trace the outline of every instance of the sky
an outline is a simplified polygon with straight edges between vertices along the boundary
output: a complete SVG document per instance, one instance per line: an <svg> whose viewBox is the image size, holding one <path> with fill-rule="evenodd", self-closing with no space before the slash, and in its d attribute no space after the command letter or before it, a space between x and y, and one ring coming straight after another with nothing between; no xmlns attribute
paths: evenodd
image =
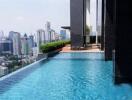
<svg viewBox="0 0 132 100"><path fill-rule="evenodd" d="M92 27L92 31L95 32L96 30L96 0L90 0L90 22Z"/></svg>
<svg viewBox="0 0 132 100"><path fill-rule="evenodd" d="M45 23L48 21L52 22L51 23L51 28L57 30L55 31L59 32L61 28L59 27L64 26L69 26L70 24L70 0L0 0L0 31L3 30L4 32L4 34L8 34L9 31L15 31L19 32L23 34L25 33L32 34L36 33L36 30L39 29L45 29ZM91 0L91 16L92 24L95 28L95 23L96 23L94 19L95 19L95 11L94 7L95 3L96 0Z"/></svg>
<svg viewBox="0 0 132 100"><path fill-rule="evenodd" d="M6 35L9 31L15 31L23 33L27 33L32 34L37 31L36 30L41 28L44 29L45 29L45 25L46 21L50 21L51 23L52 28L56 30L57 31L59 31L61 26L65 25L69 25L70 21L70 0L0 0L0 30L3 30Z"/></svg>

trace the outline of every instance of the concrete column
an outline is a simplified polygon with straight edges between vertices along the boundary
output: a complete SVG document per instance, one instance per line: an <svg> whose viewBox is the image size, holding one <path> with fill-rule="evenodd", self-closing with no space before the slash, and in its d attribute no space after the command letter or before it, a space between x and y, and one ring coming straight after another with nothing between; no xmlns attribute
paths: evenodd
<svg viewBox="0 0 132 100"><path fill-rule="evenodd" d="M132 23L132 5L131 0L115 0L117 1L116 4L116 54L115 59L117 72L116 70L116 81L119 82L132 82L132 27L131 29Z"/></svg>
<svg viewBox="0 0 132 100"><path fill-rule="evenodd" d="M74 49L79 48L84 46L84 36L85 32L86 20L86 0L70 0L70 6L71 20L71 45L72 49Z"/></svg>
<svg viewBox="0 0 132 100"><path fill-rule="evenodd" d="M105 14L104 19L104 43L105 47L104 45L105 56L105 60L112 60L112 52L114 48L114 40L115 42L114 37L114 33L115 35L114 28L114 11L115 13L114 5L114 1L116 0L104 0L104 16Z"/></svg>
<svg viewBox="0 0 132 100"><path fill-rule="evenodd" d="M104 21L104 0L102 0L102 20L101 33L101 50L104 50L104 24L105 26Z"/></svg>

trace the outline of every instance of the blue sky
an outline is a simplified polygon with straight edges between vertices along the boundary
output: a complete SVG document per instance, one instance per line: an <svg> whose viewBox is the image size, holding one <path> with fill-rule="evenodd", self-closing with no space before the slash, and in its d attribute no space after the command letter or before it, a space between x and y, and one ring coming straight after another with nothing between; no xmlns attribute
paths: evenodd
<svg viewBox="0 0 132 100"><path fill-rule="evenodd" d="M59 31L61 26L66 25L70 25L70 0L0 0L0 31L3 30L5 34L8 34L9 31L16 31L24 34L25 33L32 34L36 33L36 30L41 28L44 29L45 29L45 25L46 21L50 21L53 29L55 29L58 33ZM95 12L95 3L96 0L91 0L91 23L94 28L93 27L94 31L96 29Z"/></svg>

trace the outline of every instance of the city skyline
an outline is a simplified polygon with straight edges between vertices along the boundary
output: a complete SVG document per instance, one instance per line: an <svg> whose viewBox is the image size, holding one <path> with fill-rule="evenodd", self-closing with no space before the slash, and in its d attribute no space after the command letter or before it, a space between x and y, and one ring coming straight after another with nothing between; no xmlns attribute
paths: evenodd
<svg viewBox="0 0 132 100"><path fill-rule="evenodd" d="M1 11L0 26L0 31L4 31L5 36L6 35L10 32L8 31L13 31L20 32L23 36L26 32L28 34L32 34L36 33L36 30L40 29L44 29L45 31L45 24L47 21L51 22L51 28L55 30L58 34L60 32L61 28L61 26L70 26L70 0L18 0L10 0L12 1L5 0L1 0L0 3L0 8L1 6L0 13ZM96 29L96 17L95 19L96 11L96 6L95 4L96 0L92 0L90 4L91 6L91 13L90 18L91 26L93 26L93 31L97 30Z"/></svg>
<svg viewBox="0 0 132 100"><path fill-rule="evenodd" d="M52 22L52 27L50 27L54 29L58 32L60 31L61 27L61 26L65 25L69 25L70 21L70 15L69 10L70 12L70 6L69 8L70 1L68 0L55 0L57 1L51 0L44 0L46 1L40 0L18 0L20 1L16 0L9 1L7 0L1 0L0 3L1 8L0 10L1 14L0 23L0 31L3 30L6 35L9 31L15 31L19 32L23 34L28 33L28 34L35 33L37 29L45 29L45 23L48 21ZM59 8L63 8L63 10L61 9Z"/></svg>
<svg viewBox="0 0 132 100"><path fill-rule="evenodd" d="M0 38L4 37L8 37L11 31L12 32L17 32L23 37L26 33L29 37L31 35L36 36L37 35L37 31L40 30L48 31L46 30L51 31L53 31L54 30L54 31L56 34L60 34L60 32L57 32L55 30L51 28L52 27L50 22L48 21L45 23L43 24L45 24L44 27L45 28L38 28L35 32L31 33L24 32L22 33L18 31L14 30L11 30L5 34L6 33L2 30L0 30ZM48 38L49 33L46 32L46 37ZM47 22L49 24L49 28L47 30ZM60 31L62 29L58 30Z"/></svg>

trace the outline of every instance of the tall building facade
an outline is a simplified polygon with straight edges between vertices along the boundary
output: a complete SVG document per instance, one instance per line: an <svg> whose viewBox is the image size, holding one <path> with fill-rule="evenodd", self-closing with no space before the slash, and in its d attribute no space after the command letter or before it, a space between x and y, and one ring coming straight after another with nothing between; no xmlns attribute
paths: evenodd
<svg viewBox="0 0 132 100"><path fill-rule="evenodd" d="M35 46L34 36L32 35L30 35L28 39L29 51L29 55L33 55L33 49Z"/></svg>
<svg viewBox="0 0 132 100"><path fill-rule="evenodd" d="M46 39L46 41L50 42L51 40L51 23L47 21L45 27Z"/></svg>
<svg viewBox="0 0 132 100"><path fill-rule="evenodd" d="M50 40L51 42L57 40L55 38L55 34L56 34L55 30L51 29L50 38Z"/></svg>
<svg viewBox="0 0 132 100"><path fill-rule="evenodd" d="M47 42L45 32L43 29L39 29L38 31L37 29L37 41L38 53L40 53L40 46L45 43Z"/></svg>
<svg viewBox="0 0 132 100"><path fill-rule="evenodd" d="M17 55L17 56L21 55L21 38L19 37L21 37L20 33L12 31L10 31L9 34L9 39L12 41L13 45L13 55Z"/></svg>
<svg viewBox="0 0 132 100"><path fill-rule="evenodd" d="M67 37L66 30L61 30L60 32L60 36L61 40L66 40Z"/></svg>
<svg viewBox="0 0 132 100"><path fill-rule="evenodd" d="M21 48L22 46L21 50L21 54L25 56L29 55L29 42L28 41L29 37L28 39L27 34L25 34L24 37L21 38Z"/></svg>
<svg viewBox="0 0 132 100"><path fill-rule="evenodd" d="M32 49L35 45L34 37L35 36L31 35L29 37L29 44Z"/></svg>
<svg viewBox="0 0 132 100"><path fill-rule="evenodd" d="M10 38L4 38L4 37L0 39L0 54L12 54L13 53L12 42L12 41L8 39Z"/></svg>

